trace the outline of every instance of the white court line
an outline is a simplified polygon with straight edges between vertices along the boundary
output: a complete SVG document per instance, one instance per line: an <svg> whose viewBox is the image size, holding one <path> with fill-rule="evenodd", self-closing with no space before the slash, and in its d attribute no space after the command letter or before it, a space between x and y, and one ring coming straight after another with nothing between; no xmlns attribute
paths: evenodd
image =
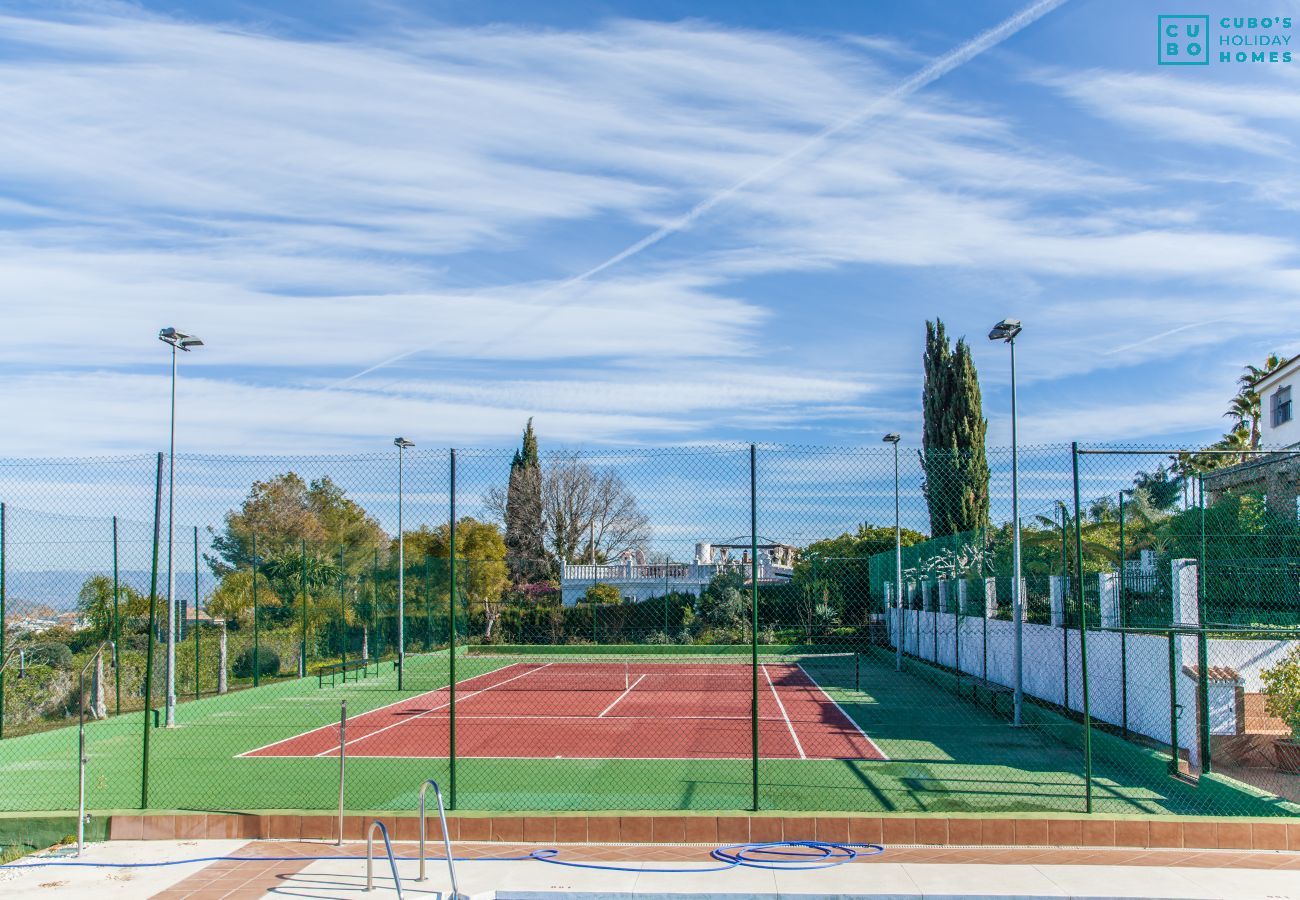
<svg viewBox="0 0 1300 900"><path fill-rule="evenodd" d="M351 721L394 707L420 700L442 692L450 693L450 686L444 686L413 696L402 698L392 702L357 714ZM249 757L266 749L320 732L336 729L338 724L326 724L287 738L280 739L239 754L234 758ZM515 666L512 665L478 674L457 682L458 686L465 685L474 680L507 671ZM314 703L322 702L319 697L306 697L296 696L282 699L291 700L309 700ZM273 709L280 699L258 705ZM293 756L292 758L311 758L302 756ZM523 665L521 662L514 665ZM336 744L333 749L338 749Z"/></svg>
<svg viewBox="0 0 1300 900"><path fill-rule="evenodd" d="M767 681L792 737L793 741L801 759L807 758L801 745L793 725L790 720L788 715L768 672L766 664L762 668Z"/></svg>
<svg viewBox="0 0 1300 900"><path fill-rule="evenodd" d="M842 707L824 689L821 685L806 672L801 664L795 664L809 681L811 687L815 687L839 712L877 752L881 761L888 761L889 758L880 747Z"/></svg>
<svg viewBox="0 0 1300 900"><path fill-rule="evenodd" d="M642 674L616 699L595 718L604 718L607 713L611 710L635 688L638 683L647 676Z"/></svg>
<svg viewBox="0 0 1300 900"><path fill-rule="evenodd" d="M422 717L451 705L451 700L409 718L398 721L384 727L344 742L349 746ZM548 663L520 674L457 698L458 704L472 697L492 689L527 676L553 664ZM332 747L314 755L318 757L336 754L340 746L336 744Z"/></svg>

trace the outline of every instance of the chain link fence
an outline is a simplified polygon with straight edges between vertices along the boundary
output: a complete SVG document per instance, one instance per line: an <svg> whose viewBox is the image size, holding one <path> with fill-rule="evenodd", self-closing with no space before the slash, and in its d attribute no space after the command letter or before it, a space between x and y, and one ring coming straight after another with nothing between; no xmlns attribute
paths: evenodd
<svg viewBox="0 0 1300 900"><path fill-rule="evenodd" d="M409 809L424 778L440 780L455 808L491 810L839 810L865 812L1082 812L1266 816L1300 813L1300 779L1288 739L1300 724L1300 589L1294 453L1215 454L1048 446L1019 449L1019 528L1013 523L1011 452L989 447L982 465L914 449L716 446L543 453L534 461L508 451L410 448L377 455L272 458L176 456L174 512L169 516L167 459L149 456L77 460L0 460L3 531L0 807L22 811L76 807L78 718L87 717L87 804L92 808L328 810L336 804L340 750L346 747L349 809ZM99 664L93 654L104 639L117 647Z"/></svg>

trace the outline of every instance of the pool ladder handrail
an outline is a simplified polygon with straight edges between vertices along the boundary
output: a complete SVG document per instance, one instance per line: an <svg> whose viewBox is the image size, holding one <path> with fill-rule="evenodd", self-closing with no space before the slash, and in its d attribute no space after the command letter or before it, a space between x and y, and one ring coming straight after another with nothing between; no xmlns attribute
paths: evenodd
<svg viewBox="0 0 1300 900"><path fill-rule="evenodd" d="M373 840L375 828L379 829L383 838L397 894L401 899L402 891L399 876L387 828L380 819L374 819L369 827L367 834L366 876L366 892L373 891Z"/></svg>
<svg viewBox="0 0 1300 900"><path fill-rule="evenodd" d="M428 779L421 786L419 794L419 874L418 881L426 881L426 856L425 852L426 836L426 795L429 787L432 786L437 801L442 834L452 887L452 900L457 900L460 896L454 865L454 858L449 837L445 808L441 790L436 780Z"/></svg>

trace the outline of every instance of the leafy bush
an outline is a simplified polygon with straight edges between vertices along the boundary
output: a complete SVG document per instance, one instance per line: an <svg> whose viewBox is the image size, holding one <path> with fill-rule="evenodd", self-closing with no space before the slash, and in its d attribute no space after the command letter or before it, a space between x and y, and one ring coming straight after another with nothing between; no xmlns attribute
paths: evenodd
<svg viewBox="0 0 1300 900"><path fill-rule="evenodd" d="M583 599L589 604L598 605L612 605L619 604L622 598L618 588L614 585L602 582L594 582L586 591Z"/></svg>
<svg viewBox="0 0 1300 900"><path fill-rule="evenodd" d="M1300 742L1300 646L1296 646L1276 664L1261 673L1266 710L1269 715L1282 719L1292 731L1292 740Z"/></svg>
<svg viewBox="0 0 1300 900"><path fill-rule="evenodd" d="M27 663L45 665L55 668L67 669L71 667L73 658L72 652L68 645L57 641L46 641L32 646L26 653Z"/></svg>
<svg viewBox="0 0 1300 900"><path fill-rule="evenodd" d="M675 643L669 635L662 631L651 631L645 638L645 643L652 645L669 645Z"/></svg>
<svg viewBox="0 0 1300 900"><path fill-rule="evenodd" d="M259 675L273 675L278 674L280 667L280 658L278 653L270 647L260 647L257 656L257 662L260 669ZM254 653L253 648L247 647L237 655L232 670L235 677L244 678L252 677L254 669Z"/></svg>

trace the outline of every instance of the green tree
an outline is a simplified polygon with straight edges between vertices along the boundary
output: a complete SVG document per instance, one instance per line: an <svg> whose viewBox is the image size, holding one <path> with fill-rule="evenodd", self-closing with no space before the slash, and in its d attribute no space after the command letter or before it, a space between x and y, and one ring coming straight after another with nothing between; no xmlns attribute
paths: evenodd
<svg viewBox="0 0 1300 900"><path fill-rule="evenodd" d="M206 558L215 575L222 576L234 570L251 566L254 534L259 555L267 559L283 558L300 553L303 542L323 554L337 554L339 546L347 547L352 555L345 563L350 570L359 569L369 561L372 548L387 539L383 530L373 518L328 477L308 482L294 472L286 472L267 481L254 483L239 509L226 513L224 529L211 540L217 555Z"/></svg>
<svg viewBox="0 0 1300 900"><path fill-rule="evenodd" d="M1260 424L1262 415L1262 399L1255 388L1259 380L1288 364L1290 359L1273 352L1264 362L1262 367L1247 365L1238 380L1238 391L1230 403L1229 410L1224 415L1234 420L1234 432L1245 428L1247 432L1248 449L1259 449L1261 437Z"/></svg>
<svg viewBox="0 0 1300 900"><path fill-rule="evenodd" d="M253 573L250 568L230 572L222 578L205 605L206 610L211 616L244 625L251 625L253 612ZM279 608L282 604L265 575L259 572L257 576L257 599L259 608Z"/></svg>
<svg viewBox="0 0 1300 900"><path fill-rule="evenodd" d="M1181 495L1183 483L1182 478L1174 473L1173 469L1160 465L1153 473L1138 472L1134 480L1134 487L1125 493L1136 499L1140 492L1145 492L1147 501L1154 510L1168 510L1173 508Z"/></svg>
<svg viewBox="0 0 1300 900"><path fill-rule="evenodd" d="M542 507L542 479L537 440L530 417L523 433L521 446L515 453L511 461L508 485L504 500L505 542L507 561L511 576L516 581L532 581L539 572L537 561L545 559Z"/></svg>
<svg viewBox="0 0 1300 900"><path fill-rule="evenodd" d="M112 579L104 575L94 575L85 581L79 591L76 608L85 621L87 629L94 634L96 640L108 639L113 634L114 600ZM127 585L119 585L117 607L124 632L137 630L140 621L148 616L148 597Z"/></svg>
<svg viewBox="0 0 1300 900"><path fill-rule="evenodd" d="M895 535L893 526L875 526L868 523L861 523L855 532L847 532L837 537L824 539L811 543L801 551L795 566L796 577L801 571L808 571L816 563L827 560L867 558L894 549ZM899 541L904 548L928 540L926 535L908 528L900 528Z"/></svg>
<svg viewBox="0 0 1300 900"><path fill-rule="evenodd" d="M495 524L466 517L457 520L457 579L458 595L465 598L471 616L480 617L483 623L485 638L491 638L505 601L505 594L511 583L506 562L506 546L500 528ZM444 560L450 558L450 526L445 523L431 529L424 525L420 530L405 533L407 558L429 557ZM438 594L445 597L449 590L449 569L444 563L437 570ZM408 591L414 591L413 582L408 579Z"/></svg>
<svg viewBox="0 0 1300 900"><path fill-rule="evenodd" d="M923 461L925 473L925 491L933 536L944 536L986 527L989 516L989 470L985 453L986 420L982 417L982 403L978 379L968 346L963 337L951 346L942 322L927 322L926 347L923 359L925 376L923 392Z"/></svg>

